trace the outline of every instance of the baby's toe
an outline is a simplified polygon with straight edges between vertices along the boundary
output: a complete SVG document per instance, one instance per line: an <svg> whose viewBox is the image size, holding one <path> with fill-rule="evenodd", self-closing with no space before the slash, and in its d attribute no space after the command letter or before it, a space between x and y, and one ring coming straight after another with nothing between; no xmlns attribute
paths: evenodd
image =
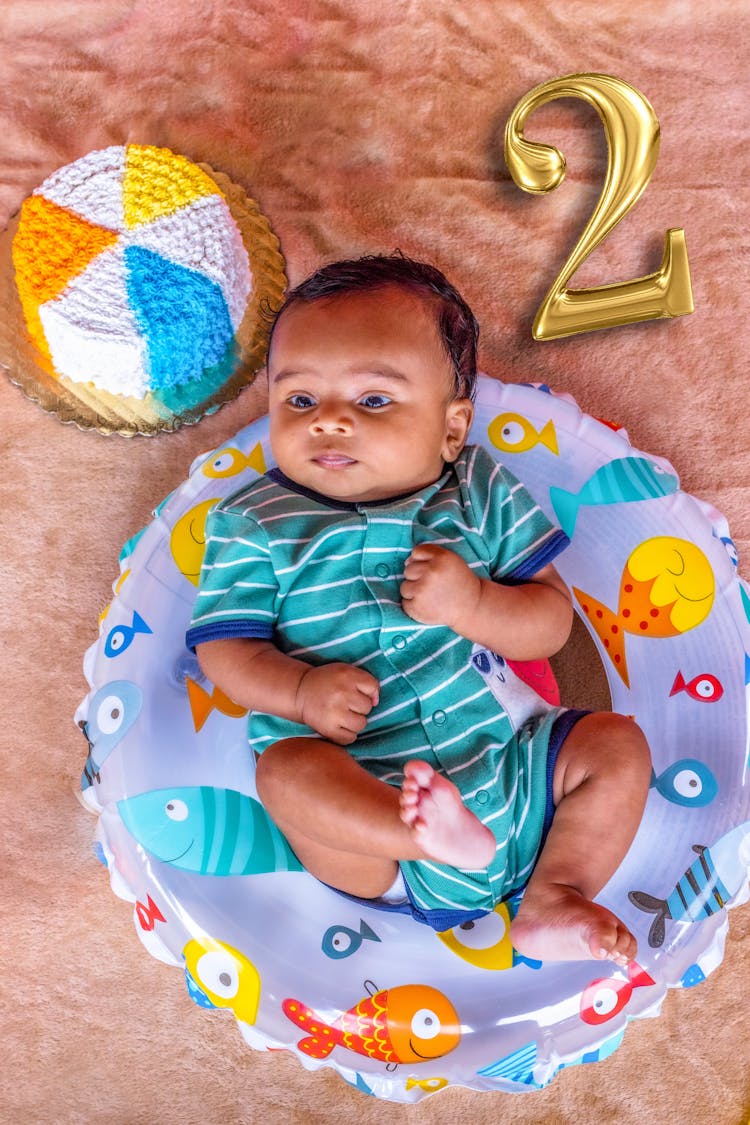
<svg viewBox="0 0 750 1125"><path fill-rule="evenodd" d="M404 768L404 774L405 782L411 782L420 788L429 788L435 775L433 768L426 762L418 759L414 759L407 762Z"/></svg>

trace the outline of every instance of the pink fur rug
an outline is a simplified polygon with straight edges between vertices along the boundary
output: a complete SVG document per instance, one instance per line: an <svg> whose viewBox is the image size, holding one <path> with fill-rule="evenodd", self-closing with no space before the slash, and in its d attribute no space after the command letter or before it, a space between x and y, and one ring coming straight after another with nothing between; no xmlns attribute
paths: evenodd
<svg viewBox="0 0 750 1125"><path fill-rule="evenodd" d="M482 367L503 380L539 380L572 393L589 413L623 423L635 445L670 459L687 490L713 503L729 520L745 578L750 577L750 432L747 417L750 135L749 8L737 2L544 0L535 6L511 0L199 0L5 1L0 7L0 228L49 172L95 148L128 142L163 145L228 173L258 200L280 238L292 283L325 259L398 247L437 262L463 289L482 323ZM80 665L116 575L119 548L146 520L152 507L183 479L192 460L264 409L260 383L195 428L151 439L106 438L63 426L0 377L3 455L0 607L5 659L0 688L3 916L0 986L3 1015L0 1118L12 1125L71 1123L397 1122L638 1123L648 1120L740 1125L750 1113L747 989L750 910L734 910L723 964L700 987L668 995L658 1019L631 1023L621 1047L608 1061L563 1072L547 1089L522 1097L451 1089L409 1108L367 1099L329 1071L310 1074L291 1055L250 1052L230 1018L192 1006L177 971L149 958L133 932L132 908L114 897L91 849L94 821L75 801L84 743L71 718L86 689ZM650 99L660 120L663 141L655 174L641 201L577 275L575 286L627 279L657 268L666 228L686 228L696 310L689 316L541 343L530 338L532 315L596 202L607 155L597 115L581 102L556 102L537 112L529 134L556 142L568 157L569 178L554 194L533 198L514 187L502 158L502 128L518 98L542 80L588 69L627 79ZM592 663L571 657L564 689L581 697L594 691Z"/></svg>

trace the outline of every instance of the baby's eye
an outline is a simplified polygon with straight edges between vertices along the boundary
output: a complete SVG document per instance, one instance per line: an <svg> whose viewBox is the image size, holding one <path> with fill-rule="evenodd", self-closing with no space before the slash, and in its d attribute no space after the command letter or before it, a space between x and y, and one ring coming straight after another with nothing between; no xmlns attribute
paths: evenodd
<svg viewBox="0 0 750 1125"><path fill-rule="evenodd" d="M361 405L369 409L378 409L389 404L391 401L387 396L376 393L369 393L360 400Z"/></svg>
<svg viewBox="0 0 750 1125"><path fill-rule="evenodd" d="M298 393L290 396L287 400L288 404L294 408L299 409L308 409L314 405L314 401L312 397L306 394Z"/></svg>

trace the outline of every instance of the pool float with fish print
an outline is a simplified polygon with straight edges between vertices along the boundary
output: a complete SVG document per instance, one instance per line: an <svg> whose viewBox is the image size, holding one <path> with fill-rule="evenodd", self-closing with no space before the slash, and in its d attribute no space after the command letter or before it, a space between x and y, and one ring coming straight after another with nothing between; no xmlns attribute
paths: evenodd
<svg viewBox="0 0 750 1125"><path fill-rule="evenodd" d="M336 893L306 873L258 800L243 711L207 681L184 642L202 557L205 516L210 506L272 467L267 418L260 418L194 461L187 480L155 508L153 520L123 547L114 595L83 665L90 690L74 716L82 732L82 798L98 816L97 847L116 893L131 902L136 929L149 953L180 968L190 995L206 1014L228 1008L251 1049L292 1051L306 1068L331 1067L358 1091L409 1104L452 1085L506 1092L543 1088L563 1068L604 1058L622 1043L629 1020L656 1013L669 987L692 987L720 965L729 909L746 896L750 813L750 593L728 527L716 509L682 492L672 465L631 445L626 432L583 413L571 398L533 385L508 385L482 377L470 440L480 443L519 478L572 540L556 563L602 663L614 710L634 717L649 738L653 760L652 786L636 841L598 900L620 915L639 940L636 960L625 973L613 964L531 962L514 952L507 933L513 902L471 925L439 935L404 915L380 911ZM558 698L546 665L518 667L475 645L473 668L516 722Z"/></svg>

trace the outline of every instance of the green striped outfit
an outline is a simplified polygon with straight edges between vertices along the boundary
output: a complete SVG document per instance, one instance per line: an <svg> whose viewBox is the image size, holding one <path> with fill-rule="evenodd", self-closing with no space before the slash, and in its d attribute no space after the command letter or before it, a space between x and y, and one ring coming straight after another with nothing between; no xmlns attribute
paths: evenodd
<svg viewBox="0 0 750 1125"><path fill-rule="evenodd" d="M366 668L380 683L380 699L349 753L374 776L398 787L405 761L422 758L457 785L467 806L496 834L497 856L487 869L467 871L425 860L400 864L415 903L423 910L451 909L488 910L527 881L539 850L547 796L547 745L559 708L529 721L517 732L471 662L472 643L446 627L419 624L402 611L399 591L405 562L416 543L431 542L457 552L480 577L516 581L528 579L556 556L569 540L552 526L523 485L481 446L468 446L436 482L416 493L383 501L360 503L338 502L303 489L275 469L221 503L208 515L206 552L187 645L228 637L269 638L284 652L314 665L340 661ZM286 737L316 734L310 727L256 711L249 716L248 739L257 752Z"/></svg>

